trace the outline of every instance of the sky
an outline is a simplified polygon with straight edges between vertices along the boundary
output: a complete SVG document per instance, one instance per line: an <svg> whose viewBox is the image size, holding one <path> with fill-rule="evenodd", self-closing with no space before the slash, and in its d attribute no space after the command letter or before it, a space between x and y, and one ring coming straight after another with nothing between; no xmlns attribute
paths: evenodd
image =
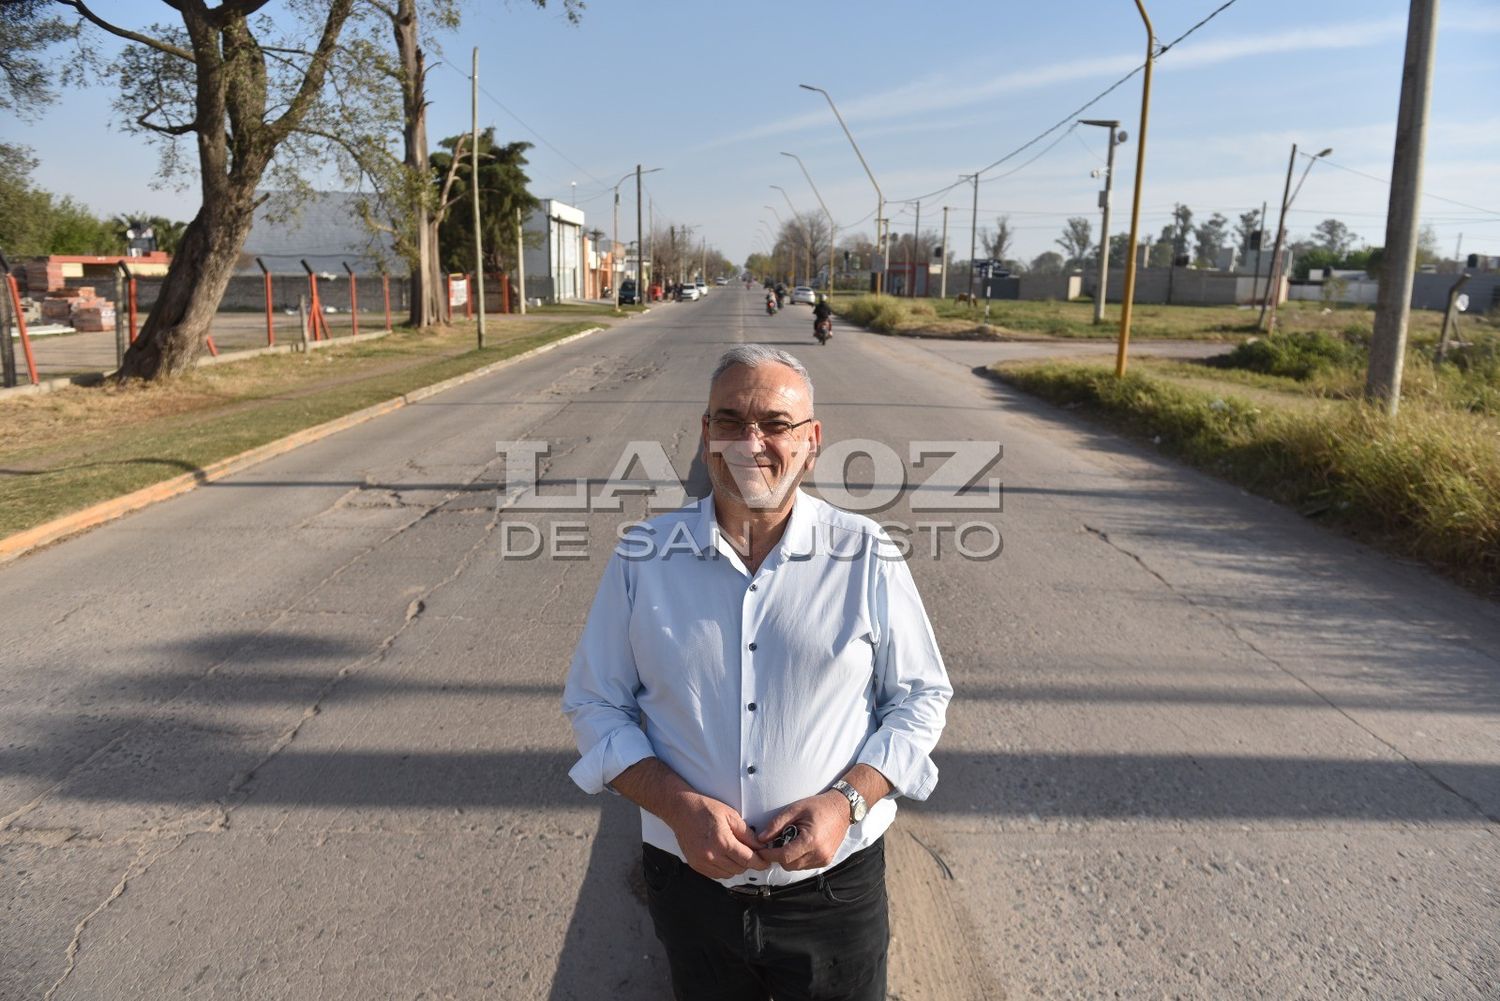
<svg viewBox="0 0 1500 1001"><path fill-rule="evenodd" d="M592 226L611 232L612 187L639 164L660 169L644 182L657 223L692 227L732 260L743 261L790 210L818 211L815 195L789 152L800 156L841 231L873 232L876 191L824 97L797 85L821 86L835 101L884 195L893 232L912 232L920 197L921 230L939 233L945 205L954 257L967 258L974 189L957 176L981 170L977 217L983 229L1005 214L1016 232L1012 255L1025 260L1054 249L1068 216L1085 216L1099 233L1097 193L1106 152L1106 129L1065 125L1010 159L1005 158L1055 125L1079 117L1119 120L1129 139L1116 150L1113 232L1128 230L1143 93L1139 73L1078 116L1076 110L1144 61L1146 34L1133 0L818 3L767 0L753 5L652 0L592 0L571 25L556 0L543 9L525 0L469 0L461 28L438 36L429 51L430 136L435 140L470 127L470 52L479 47L480 125L495 125L502 141L528 140L532 194L579 204ZM1342 220L1365 245L1383 244L1406 26L1407 5L1389 0L1236 0L1157 59L1150 100L1140 231L1157 235L1179 201L1201 220L1218 211L1231 220L1269 201L1273 226L1292 145L1334 152L1313 167L1287 218L1294 240L1330 216ZM1449 0L1441 6L1420 219L1435 228L1443 254L1500 253L1500 8L1495 0ZM31 146L40 164L34 183L110 215L136 210L189 219L199 204L191 175L162 184L155 154L142 139L115 129L107 87L64 88L61 103L37 123L6 118L0 136ZM1223 5L1223 0L1146 0L1159 42L1172 41ZM163 0L98 0L99 14L137 29L173 16ZM621 185L620 239L634 238L634 178Z"/></svg>

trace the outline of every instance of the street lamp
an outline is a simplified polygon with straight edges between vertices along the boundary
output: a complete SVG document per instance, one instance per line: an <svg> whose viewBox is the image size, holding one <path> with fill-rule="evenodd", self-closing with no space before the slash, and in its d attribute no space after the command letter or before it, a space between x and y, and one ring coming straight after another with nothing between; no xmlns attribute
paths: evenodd
<svg viewBox="0 0 1500 1001"><path fill-rule="evenodd" d="M1326 148L1315 155L1301 154L1308 157L1308 162L1295 189L1291 189L1291 179L1298 153L1298 146L1294 143L1291 149L1273 256L1271 272L1263 301L1260 322L1270 333L1275 331L1277 307L1279 303L1279 286L1284 266L1283 255L1286 216L1290 207L1312 167L1318 159L1324 158L1333 152L1332 148ZM1269 308L1269 325L1266 321Z"/></svg>
<svg viewBox="0 0 1500 1001"><path fill-rule="evenodd" d="M834 269L835 238L836 228L833 218L800 157L793 153L784 152L780 154L794 159L798 164L815 195L827 218L830 228L829 239L830 243L827 285L830 294L832 290L832 277Z"/></svg>
<svg viewBox="0 0 1500 1001"><path fill-rule="evenodd" d="M844 131L873 186L877 195L876 224L876 244L879 248L883 266L887 248L883 240L883 211L884 199L881 190L851 133L828 92L822 88L800 83L801 88L820 93L825 97ZM883 291L884 271L877 271L876 295Z"/></svg>
<svg viewBox="0 0 1500 1001"><path fill-rule="evenodd" d="M618 228L619 190L624 181L635 175L639 185L639 178L645 174L659 171L663 168L652 168L645 170L638 167L623 175L613 188L613 225L611 255L612 263L618 246ZM644 248L641 238L639 204L638 207L637 261L636 276L636 303L641 304L644 295L643 262L642 256ZM616 278L614 282L614 307L617 311L620 306L620 281Z"/></svg>
<svg viewBox="0 0 1500 1001"><path fill-rule="evenodd" d="M1100 197L1102 212L1102 231L1099 256L1099 274L1094 305L1094 324L1102 324L1108 276L1109 234L1114 153L1115 147L1128 139L1125 132L1119 130L1119 120L1080 120L1080 124L1103 127L1109 130L1107 161L1105 176L1105 187Z"/></svg>

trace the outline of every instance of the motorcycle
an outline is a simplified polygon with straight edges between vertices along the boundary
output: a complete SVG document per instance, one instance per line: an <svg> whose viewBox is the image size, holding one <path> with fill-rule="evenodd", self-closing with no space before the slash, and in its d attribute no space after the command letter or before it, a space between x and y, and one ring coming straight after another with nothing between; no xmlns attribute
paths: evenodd
<svg viewBox="0 0 1500 1001"><path fill-rule="evenodd" d="M773 298L768 297L765 304L767 315L774 315L777 311L777 304Z"/></svg>
<svg viewBox="0 0 1500 1001"><path fill-rule="evenodd" d="M826 318L815 321L815 336L821 346L825 345L832 336L832 327L831 318Z"/></svg>

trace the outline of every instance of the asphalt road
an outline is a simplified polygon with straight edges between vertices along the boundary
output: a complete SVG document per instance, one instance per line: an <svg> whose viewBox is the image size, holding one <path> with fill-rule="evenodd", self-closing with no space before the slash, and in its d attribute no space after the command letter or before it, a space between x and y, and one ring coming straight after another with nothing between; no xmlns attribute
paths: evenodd
<svg viewBox="0 0 1500 1001"><path fill-rule="evenodd" d="M698 303L671 305L0 568L0 603L10 627L0 651L0 997L75 999L664 998L664 965L637 892L635 813L617 797L583 797L565 777L576 755L558 704L562 677L618 523L645 513L645 497L625 494L619 510L565 508L578 479L597 500L630 441L649 459L658 445L694 493L704 482L693 456L708 370L727 345L752 339L787 346L808 363L830 445L861 438L893 449L898 463L849 462L850 492L896 495L880 518L907 526L912 564L957 687L932 800L904 806L891 837L895 998L1495 998L1500 963L1500 614L1431 575L1320 531L1294 514L1160 459L978 378L971 369L1026 346L913 342L839 329L828 348L814 345L805 307L766 318L759 295L725 287ZM973 491L964 510L943 495L954 469L904 462L913 441L999 444L1001 491ZM519 507L497 441L548 441L540 478L550 511ZM524 559L530 523L559 534L559 558ZM993 529L1004 549L979 560Z"/></svg>

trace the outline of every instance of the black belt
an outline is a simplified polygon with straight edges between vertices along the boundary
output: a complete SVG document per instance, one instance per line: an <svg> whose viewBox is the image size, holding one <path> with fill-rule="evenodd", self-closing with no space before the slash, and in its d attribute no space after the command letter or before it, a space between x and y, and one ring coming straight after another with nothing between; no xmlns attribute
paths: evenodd
<svg viewBox="0 0 1500 1001"><path fill-rule="evenodd" d="M881 843L877 842L854 853L836 865L814 876L790 883L775 886L742 884L727 887L717 881L698 873L674 854L649 844L645 846L646 850L672 860L693 877L711 882L736 898L769 899L795 891L816 888L819 877L832 876L844 868L858 861L866 853L877 847Z"/></svg>

